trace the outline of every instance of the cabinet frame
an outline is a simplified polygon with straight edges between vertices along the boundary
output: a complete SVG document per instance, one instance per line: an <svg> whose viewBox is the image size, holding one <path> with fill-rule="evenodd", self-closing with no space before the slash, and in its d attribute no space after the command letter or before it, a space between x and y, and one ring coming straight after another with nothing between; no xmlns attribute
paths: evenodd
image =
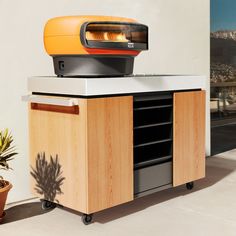
<svg viewBox="0 0 236 236"><path fill-rule="evenodd" d="M37 155L44 152L48 163L51 156L58 155L63 172L64 183L61 187L63 194L58 195L55 202L78 211L88 214L100 211L133 200L135 195L142 196L153 192L187 183L205 177L205 91L175 91L166 93L145 94L137 98L138 102L148 102L149 106L141 106L133 107L134 96L121 96L94 98L77 98L79 105L71 108L60 107L52 105L29 104L30 159L31 168L35 168ZM134 149L138 150L149 145L164 146L171 142L171 151L162 157L160 152L159 159L134 163ZM169 110L173 111L173 117L167 120L162 120L160 116L156 122L150 124L134 119L134 112L148 114L153 109L165 112L163 117L168 116ZM143 134L134 142L134 132L151 129L154 131L159 129L158 139L143 139L148 132ZM33 194L41 198L43 197L35 189L36 181L31 177L31 189ZM165 136L161 134L170 126L173 134ZM158 177L157 186L155 186L155 170ZM135 186L134 177L137 182L142 175L139 185ZM150 190L145 188L146 183L150 185ZM161 177L164 170L169 172L163 174L163 180ZM158 126L166 127L161 130ZM154 170L153 174L148 172Z"/></svg>
<svg viewBox="0 0 236 236"><path fill-rule="evenodd" d="M38 154L42 156L45 152L46 161L50 163L50 155L54 158L58 155L58 162L61 167L62 175L64 179L63 183L60 187L62 193L57 195L53 201L72 209L88 214L118 205L133 200L133 111L133 96L123 96L121 97L92 98L90 99L78 98L79 108L79 112L74 114L68 113L66 109L59 108L52 105L46 106L33 106L29 105L29 126L30 148L30 162L32 170L36 168L37 164L36 161ZM36 190L36 182L32 175L31 180L31 190L33 194L46 200L45 197Z"/></svg>

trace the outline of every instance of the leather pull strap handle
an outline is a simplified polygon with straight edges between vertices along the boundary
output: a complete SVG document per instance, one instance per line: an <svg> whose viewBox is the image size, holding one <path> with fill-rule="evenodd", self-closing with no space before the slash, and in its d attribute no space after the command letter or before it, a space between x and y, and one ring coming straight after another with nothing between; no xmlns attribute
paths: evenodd
<svg viewBox="0 0 236 236"><path fill-rule="evenodd" d="M64 113L75 114L79 114L79 104L78 99L70 98L58 98L45 96L35 95L27 95L22 97L22 100L31 103L31 109L38 110L48 111Z"/></svg>

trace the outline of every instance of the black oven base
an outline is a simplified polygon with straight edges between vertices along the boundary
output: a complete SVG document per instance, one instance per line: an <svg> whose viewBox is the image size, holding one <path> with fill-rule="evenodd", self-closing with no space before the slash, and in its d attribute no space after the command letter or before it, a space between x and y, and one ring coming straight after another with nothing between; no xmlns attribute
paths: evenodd
<svg viewBox="0 0 236 236"><path fill-rule="evenodd" d="M112 55L82 55L84 56L76 55L65 55L61 56L53 56L54 70L56 75L60 77L66 76L71 77L69 76L84 77L101 77L122 76L129 75L133 73L134 57L130 56L126 56L120 55L116 56Z"/></svg>

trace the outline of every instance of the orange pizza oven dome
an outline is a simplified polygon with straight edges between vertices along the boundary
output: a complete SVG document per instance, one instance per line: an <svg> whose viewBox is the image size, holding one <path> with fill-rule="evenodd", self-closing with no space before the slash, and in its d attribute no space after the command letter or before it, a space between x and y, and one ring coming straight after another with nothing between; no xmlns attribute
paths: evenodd
<svg viewBox="0 0 236 236"><path fill-rule="evenodd" d="M133 71L133 63L134 57L138 55L140 51L148 49L148 27L134 20L129 18L106 16L67 16L63 17L58 17L51 19L46 23L44 31L44 45L47 53L53 57L54 61L54 66L56 74L61 75L86 75L90 76L103 75L121 75L130 74L131 70ZM105 71L102 67L98 65L107 61L107 68L113 66L110 64L119 63L113 69ZM84 63L92 63L95 65L87 66L87 70L78 70L84 67ZM97 64L94 60L101 61ZM81 67L81 60L83 65ZM75 69L76 64L77 64L77 68ZM96 73L96 67L98 68Z"/></svg>

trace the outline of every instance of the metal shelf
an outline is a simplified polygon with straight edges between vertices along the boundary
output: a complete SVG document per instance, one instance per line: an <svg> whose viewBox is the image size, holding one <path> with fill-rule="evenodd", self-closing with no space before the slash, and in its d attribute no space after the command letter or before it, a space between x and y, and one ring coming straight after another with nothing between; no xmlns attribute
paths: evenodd
<svg viewBox="0 0 236 236"><path fill-rule="evenodd" d="M163 94L159 93L158 95L156 94L151 95L147 96L149 95L139 96L134 98L134 102L138 102L153 101L167 100L171 100L173 97L172 95L168 94Z"/></svg>
<svg viewBox="0 0 236 236"><path fill-rule="evenodd" d="M138 129L147 128L153 127L160 126L168 125L174 123L171 121L167 121L169 122L163 122L151 124L143 125L136 126L135 125L134 130Z"/></svg>
<svg viewBox="0 0 236 236"><path fill-rule="evenodd" d="M159 105L155 106L151 106L143 107L134 108L134 111L139 111L153 109L159 109L172 107L172 105Z"/></svg>
<svg viewBox="0 0 236 236"><path fill-rule="evenodd" d="M156 144L161 143L172 141L172 139L170 138L168 139L166 139L154 141L145 143L141 143L141 144L134 145L134 148L142 147Z"/></svg>
<svg viewBox="0 0 236 236"><path fill-rule="evenodd" d="M134 110L134 184L134 191L135 195L150 191L155 188L156 189L162 186L169 186L172 182L172 176L173 128L173 94L168 92L169 93L155 93L157 94L138 96L134 97L133 112Z"/></svg>
<svg viewBox="0 0 236 236"><path fill-rule="evenodd" d="M159 164L173 160L172 159L172 155L167 155L169 156L165 156L157 158L156 158L141 162L134 164L134 168L135 170L138 169L143 168L154 165Z"/></svg>

